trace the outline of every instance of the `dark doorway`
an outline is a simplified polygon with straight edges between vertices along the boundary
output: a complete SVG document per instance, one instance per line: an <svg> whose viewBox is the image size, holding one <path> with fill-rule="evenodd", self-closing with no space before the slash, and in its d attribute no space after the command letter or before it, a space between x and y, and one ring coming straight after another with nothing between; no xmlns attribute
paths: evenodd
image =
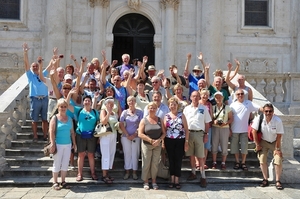
<svg viewBox="0 0 300 199"><path fill-rule="evenodd" d="M154 48L153 38L154 34L154 28L152 24L149 19L142 15L138 14L128 14L121 17L116 23L113 29L114 41L112 51L112 60L118 60L118 65L122 63L122 59L121 58L122 54L126 53L130 55L131 61L136 58L142 61L143 56L148 55L148 65L154 64L155 57Z"/></svg>

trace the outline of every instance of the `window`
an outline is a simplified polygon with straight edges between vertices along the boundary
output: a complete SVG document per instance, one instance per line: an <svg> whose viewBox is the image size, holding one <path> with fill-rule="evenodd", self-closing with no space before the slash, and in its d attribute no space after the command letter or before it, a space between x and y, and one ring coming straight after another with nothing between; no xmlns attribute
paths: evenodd
<svg viewBox="0 0 300 199"><path fill-rule="evenodd" d="M20 0L0 0L0 19L9 20L20 20L21 16L20 15Z"/></svg>
<svg viewBox="0 0 300 199"><path fill-rule="evenodd" d="M248 26L269 26L269 19L268 14L269 10L268 6L269 2L268 0L245 0L245 21L244 19L245 24L243 25Z"/></svg>

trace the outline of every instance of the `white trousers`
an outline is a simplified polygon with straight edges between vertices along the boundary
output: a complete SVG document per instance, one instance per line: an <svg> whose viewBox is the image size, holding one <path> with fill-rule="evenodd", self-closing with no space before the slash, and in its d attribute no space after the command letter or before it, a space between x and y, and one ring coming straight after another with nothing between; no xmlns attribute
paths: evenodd
<svg viewBox="0 0 300 199"><path fill-rule="evenodd" d="M107 170L112 169L113 164L116 150L116 143L117 133L112 133L105 136L101 137L100 138L100 148L102 156L101 162L102 166L102 170Z"/></svg>
<svg viewBox="0 0 300 199"><path fill-rule="evenodd" d="M138 163L140 151L140 145L141 139L137 137L133 140L131 141L129 140L125 137L121 137L122 147L123 145L124 159L124 169L127 170L138 170Z"/></svg>
<svg viewBox="0 0 300 199"><path fill-rule="evenodd" d="M55 173L60 171L60 170L64 171L68 171L68 167L71 153L71 144L67 144L59 145L61 144L56 144L57 149L57 153L53 156L53 167L52 171Z"/></svg>

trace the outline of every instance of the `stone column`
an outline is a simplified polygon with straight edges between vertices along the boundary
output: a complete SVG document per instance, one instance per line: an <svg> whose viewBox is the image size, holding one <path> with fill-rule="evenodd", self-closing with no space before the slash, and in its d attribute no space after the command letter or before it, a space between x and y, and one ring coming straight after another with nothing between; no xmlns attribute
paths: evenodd
<svg viewBox="0 0 300 199"><path fill-rule="evenodd" d="M101 62L101 50L105 50L105 44L106 26L105 28L106 20L106 8L107 8L109 4L109 0L90 0L90 6L94 8L93 10L92 27L92 37L91 44L93 49L92 56L93 57L97 57Z"/></svg>
<svg viewBox="0 0 300 199"><path fill-rule="evenodd" d="M162 5L165 9L164 27L163 38L164 41L163 46L164 44L163 51L164 51L162 65L163 63L162 68L166 71L168 71L168 67L173 64L175 64L175 45L174 47L175 41L175 12L178 8L179 0L161 0Z"/></svg>
<svg viewBox="0 0 300 199"><path fill-rule="evenodd" d="M45 51L43 56L44 56L44 59L48 65L48 63L52 56L53 47L58 47L59 51L59 53L64 54L65 54L66 45L67 25L66 17L67 13L66 14L67 8L67 0L52 0L50 1L45 1L46 10L45 23L45 28L43 31L43 43ZM62 59L60 63L63 67L65 64L65 60L67 59Z"/></svg>
<svg viewBox="0 0 300 199"><path fill-rule="evenodd" d="M211 1L202 0L201 3L201 26L200 35L196 36L201 38L201 49L204 55L204 61L210 63L210 75L216 68L226 69L226 63L221 63L221 54L223 46L222 31L221 27L222 23L222 20L220 20L222 17L221 10L222 1L216 0L209 0Z"/></svg>

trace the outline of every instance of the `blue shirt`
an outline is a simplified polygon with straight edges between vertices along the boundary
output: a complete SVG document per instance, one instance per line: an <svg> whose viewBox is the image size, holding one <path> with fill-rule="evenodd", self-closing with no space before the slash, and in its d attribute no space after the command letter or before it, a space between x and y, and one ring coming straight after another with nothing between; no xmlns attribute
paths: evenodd
<svg viewBox="0 0 300 199"><path fill-rule="evenodd" d="M92 108L90 112L86 112L82 107L74 106L74 113L77 117L79 114L77 125L76 133L81 134L81 132L86 131L94 131L94 129L98 120L99 120L99 114L97 110L93 111ZM79 112L80 110L80 114Z"/></svg>
<svg viewBox="0 0 300 199"><path fill-rule="evenodd" d="M33 72L32 70L28 70L27 72L26 70L26 75L28 79L29 87L29 95L30 97L39 96L48 96L48 87L40 80L39 76L34 73ZM43 73L44 76L46 76L48 75L48 71L46 70L44 70Z"/></svg>
<svg viewBox="0 0 300 199"><path fill-rule="evenodd" d="M104 88L111 87L113 87L115 92L115 98L120 102L120 106L122 110L122 111L126 109L126 102L128 95L126 88L122 86L119 88L117 88L111 84L107 81L106 80L106 85L105 83Z"/></svg>
<svg viewBox="0 0 300 199"><path fill-rule="evenodd" d="M68 119L66 123L62 122L61 121L57 119L56 134L55 138L55 142L58 144L71 144L71 130L73 125L72 120L69 116Z"/></svg>
<svg viewBox="0 0 300 199"><path fill-rule="evenodd" d="M193 91L198 91L199 89L198 85L198 81L201 79L204 79L204 75L202 74L201 76L197 77L191 74L190 73L188 77L189 81L189 97Z"/></svg>

